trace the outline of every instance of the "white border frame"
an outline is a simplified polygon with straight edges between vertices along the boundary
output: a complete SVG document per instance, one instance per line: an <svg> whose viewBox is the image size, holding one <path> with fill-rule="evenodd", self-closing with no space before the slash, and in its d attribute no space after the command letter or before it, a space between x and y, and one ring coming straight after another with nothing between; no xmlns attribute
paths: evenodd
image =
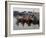
<svg viewBox="0 0 46 38"><path fill-rule="evenodd" d="M31 33L38 33L42 32L42 7L40 6L28 6L16 5L11 5L11 25L10 23L11 27L11 34L20 34ZM27 30L13 30L13 9L14 7L18 7L29 8L39 8L40 10L40 28L39 29L35 29Z"/></svg>

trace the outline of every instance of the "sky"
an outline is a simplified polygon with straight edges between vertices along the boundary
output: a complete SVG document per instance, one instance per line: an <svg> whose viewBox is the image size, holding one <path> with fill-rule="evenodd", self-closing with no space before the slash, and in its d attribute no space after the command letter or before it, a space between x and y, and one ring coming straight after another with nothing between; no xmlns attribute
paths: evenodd
<svg viewBox="0 0 46 38"><path fill-rule="evenodd" d="M28 12L29 11L34 12L32 11L37 12L39 12L39 8L23 8L15 7L14 6L13 11L17 11L21 12L24 11Z"/></svg>

